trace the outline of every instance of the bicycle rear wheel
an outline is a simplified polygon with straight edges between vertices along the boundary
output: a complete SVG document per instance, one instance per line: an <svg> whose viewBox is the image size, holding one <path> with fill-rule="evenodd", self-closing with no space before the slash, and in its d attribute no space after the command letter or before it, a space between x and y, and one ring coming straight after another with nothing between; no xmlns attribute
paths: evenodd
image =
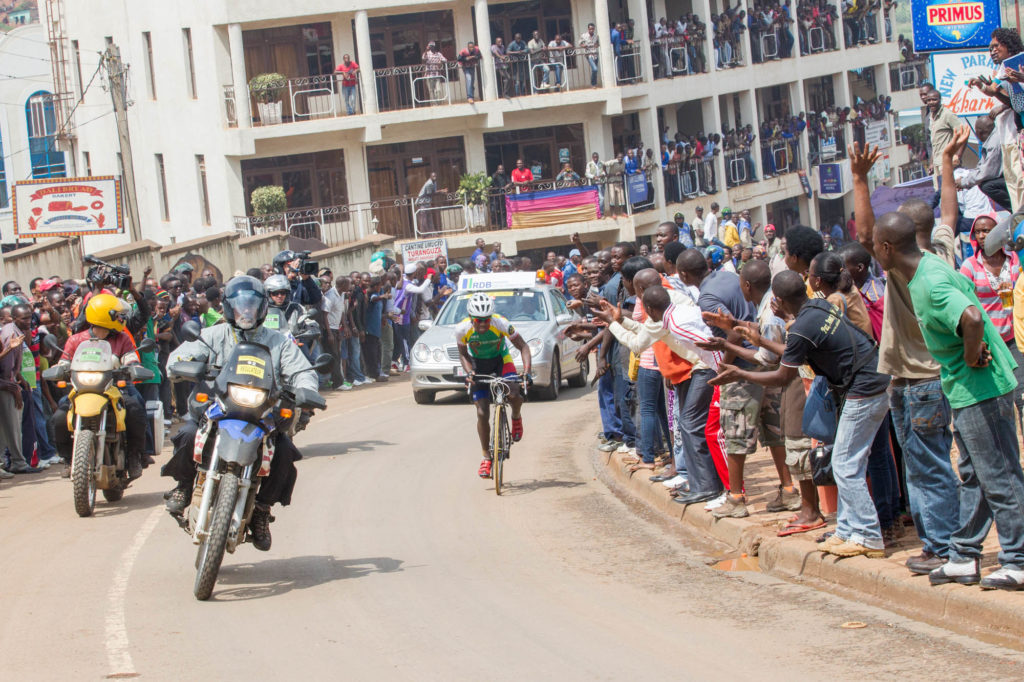
<svg viewBox="0 0 1024 682"><path fill-rule="evenodd" d="M501 494L502 486L503 464L508 455L509 441L508 425L506 415L506 409L504 405L495 405L492 427L492 473L495 485L495 491L497 495Z"/></svg>

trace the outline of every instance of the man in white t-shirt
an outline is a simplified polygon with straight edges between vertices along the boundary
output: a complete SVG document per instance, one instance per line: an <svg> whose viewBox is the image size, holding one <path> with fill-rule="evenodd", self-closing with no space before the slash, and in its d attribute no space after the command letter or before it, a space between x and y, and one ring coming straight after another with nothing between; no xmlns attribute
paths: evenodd
<svg viewBox="0 0 1024 682"><path fill-rule="evenodd" d="M704 220L704 234L706 239L716 241L718 240L718 219L717 214L720 208L718 202L713 202L710 207L710 211Z"/></svg>

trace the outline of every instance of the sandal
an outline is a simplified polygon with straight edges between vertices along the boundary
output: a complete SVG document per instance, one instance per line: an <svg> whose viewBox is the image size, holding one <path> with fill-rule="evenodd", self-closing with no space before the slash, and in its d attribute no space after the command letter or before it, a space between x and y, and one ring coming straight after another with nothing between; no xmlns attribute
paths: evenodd
<svg viewBox="0 0 1024 682"><path fill-rule="evenodd" d="M634 455L630 455L622 458L621 463L625 465L629 465L636 464L642 462L642 458L638 456Z"/></svg>
<svg viewBox="0 0 1024 682"><path fill-rule="evenodd" d="M655 470L655 463L646 463L642 461L631 465L627 468L627 472L634 473L640 470Z"/></svg>
<svg viewBox="0 0 1024 682"><path fill-rule="evenodd" d="M827 525L824 519L819 518L818 521L807 524L795 522L795 519L787 523L783 528L778 531L777 536L782 537L808 532L822 528Z"/></svg>

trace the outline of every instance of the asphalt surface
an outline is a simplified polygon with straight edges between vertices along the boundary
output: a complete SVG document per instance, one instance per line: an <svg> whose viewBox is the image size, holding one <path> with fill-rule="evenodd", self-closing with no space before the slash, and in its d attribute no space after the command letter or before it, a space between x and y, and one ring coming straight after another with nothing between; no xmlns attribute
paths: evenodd
<svg viewBox="0 0 1024 682"><path fill-rule="evenodd" d="M479 458L471 406L457 395L427 407L414 405L407 381L330 396L328 409L297 440L304 453L292 507L275 509L273 549L264 554L245 544L226 558L212 600L201 604L192 597L195 550L186 534L162 511L162 495L171 485L152 468L114 505L98 499L95 517L81 520L73 511L70 486L55 470L0 483L1 678L16 680L85 680L138 677L155 680L332 679L484 680L651 679L861 680L866 679L1024 679L1023 655L755 572L722 572L707 565L722 556L714 548L645 517L597 478L592 445L596 398L587 390L566 390L557 403L528 403L524 409L526 436L513 449L506 471L507 492L499 498L476 474ZM867 627L843 628L853 620Z"/></svg>

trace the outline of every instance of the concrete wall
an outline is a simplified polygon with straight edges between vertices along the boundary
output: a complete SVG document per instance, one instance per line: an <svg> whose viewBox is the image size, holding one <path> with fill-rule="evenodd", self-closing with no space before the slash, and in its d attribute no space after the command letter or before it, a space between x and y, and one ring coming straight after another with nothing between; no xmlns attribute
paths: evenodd
<svg viewBox="0 0 1024 682"><path fill-rule="evenodd" d="M34 245L4 254L0 260L0 277L3 281L14 280L21 284L24 291L28 291L29 281L35 277L59 275L63 278L73 278L78 279L84 277L84 271L81 265L79 238L46 240Z"/></svg>

